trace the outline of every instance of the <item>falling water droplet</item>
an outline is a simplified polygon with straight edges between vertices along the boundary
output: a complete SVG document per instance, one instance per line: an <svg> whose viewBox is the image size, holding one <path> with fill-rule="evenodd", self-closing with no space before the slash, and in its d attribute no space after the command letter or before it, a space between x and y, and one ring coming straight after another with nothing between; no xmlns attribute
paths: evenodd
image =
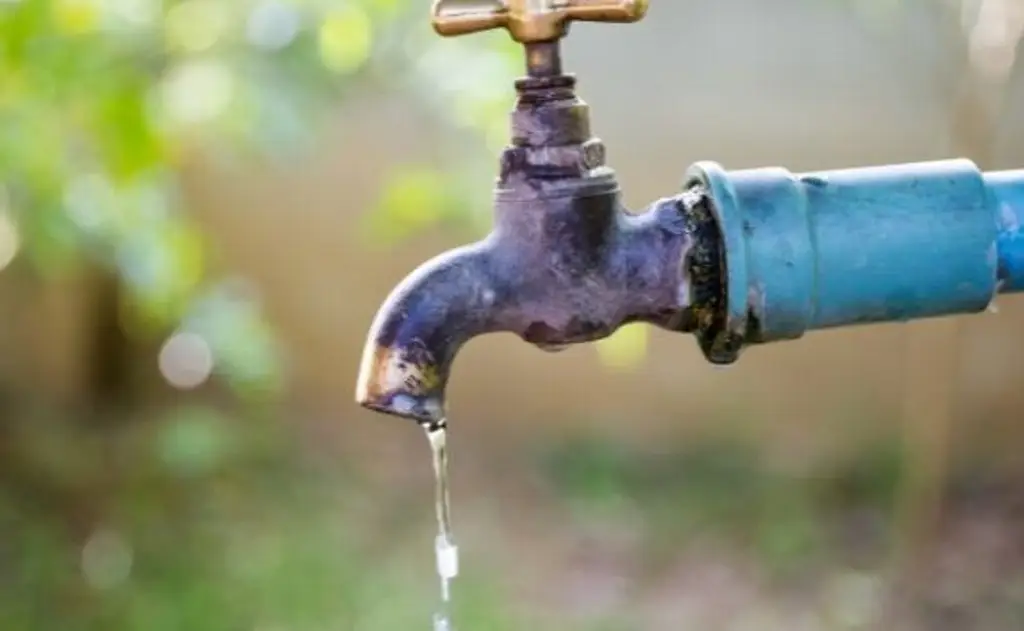
<svg viewBox="0 0 1024 631"><path fill-rule="evenodd" d="M435 540L435 550L438 575L440 579L441 601L433 620L434 631L453 631L450 612L451 602L450 583L458 574L459 567L458 556L458 549L454 542L451 525L449 487L447 433L447 422L443 419L425 427L432 452L433 467L435 475L435 506L438 529L438 534Z"/></svg>

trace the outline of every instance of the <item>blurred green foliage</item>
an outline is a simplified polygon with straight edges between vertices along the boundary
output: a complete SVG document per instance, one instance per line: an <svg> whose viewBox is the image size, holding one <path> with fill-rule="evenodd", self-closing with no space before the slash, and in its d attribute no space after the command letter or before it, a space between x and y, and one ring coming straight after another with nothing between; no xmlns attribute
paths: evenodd
<svg viewBox="0 0 1024 631"><path fill-rule="evenodd" d="M273 342L250 296L231 293L209 274L209 248L197 226L186 216L181 188L181 170L200 154L284 155L311 142L330 107L355 90L371 89L385 79L402 83L425 104L446 104L456 90L458 106L436 109L485 135L504 123L505 91L515 55L504 39L484 38L469 42L443 42L429 30L426 3L405 0L7 0L0 2L0 212L16 229L23 255L43 272L57 272L84 258L116 269L127 290L126 328L151 334L184 322L204 326L226 376L237 385L263 384L276 378ZM410 212L446 176L424 170L413 178L401 172L385 195L385 211L400 218L418 217Z"/></svg>
<svg viewBox="0 0 1024 631"><path fill-rule="evenodd" d="M24 423L4 423L0 464L0 559L0 625L9 631L91 631L273 629L316 631L324 629L426 629L438 589L428 561L429 546L423 546L423 563L410 568L409 555L391 541L378 541L380 494L370 499L365 484L342 464L311 461L296 444L299 435L282 423L242 420L205 408L179 408L108 434L76 422L35 415ZM467 628L512 629L487 576L469 569L456 613ZM422 521L430 522L429 502L423 502Z"/></svg>
<svg viewBox="0 0 1024 631"><path fill-rule="evenodd" d="M173 328L198 334L209 346L221 375L242 392L262 392L280 382L280 358L253 292L242 283L213 275L214 255L199 226L189 217L182 173L199 158L281 158L311 148L331 108L358 91L401 88L450 124L463 127L485 139L503 126L517 53L504 37L443 41L428 29L427 2L410 0L0 0L0 229L0 241L45 278L88 263L115 272L123 287L122 325L130 336L164 335ZM83 418L56 418L9 408L0 429L0 628L13 631L64 630L387 629L427 621L437 583L410 578L406 567L389 568L389 557L363 550L375 524L343 466L317 468L298 444L294 428L266 418L269 406L240 417L203 406L179 406L126 423L92 423ZM381 215L408 219L406 226L469 208L439 171L403 165L382 192ZM484 582L470 581L476 592L462 602L460 620L500 630Z"/></svg>

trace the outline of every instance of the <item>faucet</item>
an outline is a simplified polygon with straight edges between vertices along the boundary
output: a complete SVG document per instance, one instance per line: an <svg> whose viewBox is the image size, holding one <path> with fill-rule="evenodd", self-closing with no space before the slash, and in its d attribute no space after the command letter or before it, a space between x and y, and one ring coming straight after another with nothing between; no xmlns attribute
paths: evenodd
<svg viewBox="0 0 1024 631"><path fill-rule="evenodd" d="M602 142L591 134L588 107L575 93L575 77L562 72L559 46L573 21L638 22L648 11L648 0L496 0L490 8L436 0L431 13L435 32L448 37L503 27L525 49L526 75L515 82L517 98L510 117L511 139L501 156L494 194L494 230L483 240L445 253L421 265L391 292L371 325L358 376L355 400L367 409L411 419L431 429L445 425L445 390L456 352L474 336L508 331L547 352L604 338L628 323L647 323L667 330L694 334L705 357L714 364L732 364L748 345L795 339L814 329L981 312L998 293L1024 290L1024 170L983 173L969 160L954 160L798 174L776 167L729 172L713 161L691 166L678 193L656 200L644 213L627 212Z"/></svg>

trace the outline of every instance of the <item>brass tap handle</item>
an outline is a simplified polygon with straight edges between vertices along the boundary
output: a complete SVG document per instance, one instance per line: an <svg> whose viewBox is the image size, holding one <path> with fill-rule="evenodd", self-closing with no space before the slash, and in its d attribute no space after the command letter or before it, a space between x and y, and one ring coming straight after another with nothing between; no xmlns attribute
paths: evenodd
<svg viewBox="0 0 1024 631"><path fill-rule="evenodd" d="M523 44L554 42L565 36L569 23L577 21L630 23L638 21L645 16L650 0L494 0L471 3L455 3L450 0L435 0L432 9L432 24L438 34L444 36L456 36L499 28L505 28L516 42Z"/></svg>

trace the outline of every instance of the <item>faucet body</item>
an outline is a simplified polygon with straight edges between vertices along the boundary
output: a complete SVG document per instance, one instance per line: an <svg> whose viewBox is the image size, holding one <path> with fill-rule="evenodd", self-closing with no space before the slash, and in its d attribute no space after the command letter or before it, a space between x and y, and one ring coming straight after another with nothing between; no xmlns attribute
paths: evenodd
<svg viewBox="0 0 1024 631"><path fill-rule="evenodd" d="M424 264L395 289L378 314L367 340L356 398L365 407L435 425L444 419L444 390L456 351L472 337L490 332L511 332L547 351L606 337L627 322L645 322L673 330L692 329L696 314L689 310L691 295L720 293L708 286L719 240L706 234L715 228L710 214L691 208L701 197L685 192L657 201L643 214L632 214L624 209L614 172L605 164L604 145L590 134L587 106L574 94L575 80L569 76L526 77L517 82L518 100L511 116L512 142L502 155L495 193L493 232L480 242L451 251Z"/></svg>

